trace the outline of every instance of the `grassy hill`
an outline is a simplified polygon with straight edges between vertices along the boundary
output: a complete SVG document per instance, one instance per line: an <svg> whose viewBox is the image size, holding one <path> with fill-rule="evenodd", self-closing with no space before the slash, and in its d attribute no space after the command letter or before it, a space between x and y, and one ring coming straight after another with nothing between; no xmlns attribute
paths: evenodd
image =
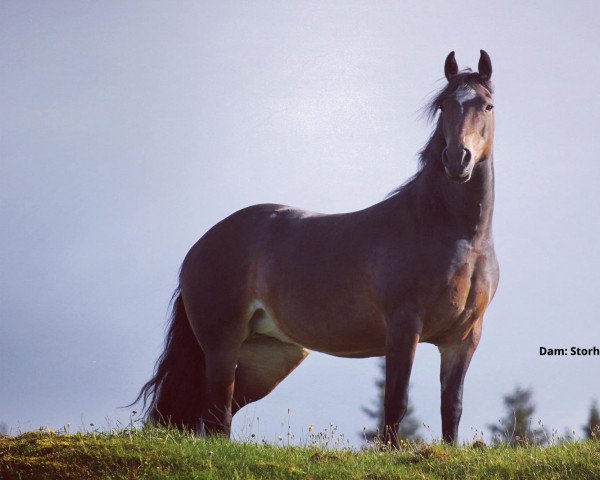
<svg viewBox="0 0 600 480"><path fill-rule="evenodd" d="M452 447L444 445L410 445L398 452L330 450L314 446L300 448L263 444L231 442L221 439L198 439L173 431L148 429L144 431L110 433L60 434L48 432L30 432L14 437L0 436L0 478L4 480L19 479L247 479L362 479L366 480L406 478L433 479L497 478L600 479L600 441L569 443L545 448L533 447L510 448L505 446L486 447L480 443L474 446Z"/></svg>

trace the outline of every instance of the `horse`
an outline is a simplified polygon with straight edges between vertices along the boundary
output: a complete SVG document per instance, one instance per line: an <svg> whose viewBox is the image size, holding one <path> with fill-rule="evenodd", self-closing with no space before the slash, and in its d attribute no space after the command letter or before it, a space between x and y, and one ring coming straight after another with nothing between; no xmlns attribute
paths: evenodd
<svg viewBox="0 0 600 480"><path fill-rule="evenodd" d="M203 435L230 435L232 416L243 407L266 396L314 350L339 357L361 358L385 355L384 443L398 447L398 427L407 409L409 380L417 346L421 341L438 346L440 354L442 437L447 443L456 441L462 409L463 385L468 366L480 340L484 314L495 293L500 276L492 238L492 220L494 200L492 67L489 55L481 49L477 72L467 69L459 71L454 52L448 54L443 68L447 82L426 107L436 127L419 155L418 173L380 202L357 212L337 214L322 214L277 204L260 204L241 209L215 225L192 246L182 263L163 353L157 360L152 378L142 388L136 401L143 398L146 420Z"/></svg>

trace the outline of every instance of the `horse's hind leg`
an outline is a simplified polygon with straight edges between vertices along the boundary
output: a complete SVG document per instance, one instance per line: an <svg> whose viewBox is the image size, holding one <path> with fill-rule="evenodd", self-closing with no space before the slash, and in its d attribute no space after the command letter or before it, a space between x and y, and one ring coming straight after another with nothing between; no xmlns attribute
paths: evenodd
<svg viewBox="0 0 600 480"><path fill-rule="evenodd" d="M247 331L242 301L237 305L230 300L237 295L221 295L207 287L201 288L183 283L182 290L185 307L192 329L204 353L204 378L195 381L203 381L201 414L199 420L199 432L203 428L206 435L220 434L230 436L232 413L231 409L238 356Z"/></svg>
<svg viewBox="0 0 600 480"><path fill-rule="evenodd" d="M235 385L233 403L233 414L246 405L264 397L269 393L305 359L309 352L301 346L283 342L274 338L262 335L257 335L249 338L244 342L241 348L235 376Z"/></svg>
<svg viewBox="0 0 600 480"><path fill-rule="evenodd" d="M204 347L205 361L205 397L203 401L202 416L201 420L205 435L220 434L230 436L232 413L232 402L234 389L237 353L237 349L231 349L215 347Z"/></svg>

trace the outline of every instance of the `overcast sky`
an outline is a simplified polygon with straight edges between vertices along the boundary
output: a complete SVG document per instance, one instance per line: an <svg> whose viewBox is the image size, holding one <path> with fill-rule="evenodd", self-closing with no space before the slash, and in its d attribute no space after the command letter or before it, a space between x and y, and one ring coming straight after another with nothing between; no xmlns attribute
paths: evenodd
<svg viewBox="0 0 600 480"><path fill-rule="evenodd" d="M501 272L499 289L485 319L483 337L466 379L461 436L466 439L503 415L501 396L519 385L535 389L536 419L562 432L565 427L581 429L593 397L600 397L600 358L540 357L539 347L600 346L599 155L600 10L597 2L490 2L49 2L3 1L0 5L0 419L16 430L125 421L130 411L116 408L131 401L148 378L162 346L169 298L177 283L178 268L189 247L213 224L238 209L254 203L275 202L328 213L351 211L375 204L416 170L416 154L431 130L418 112L432 91L443 86L443 61L455 49L459 65L476 67L480 47L491 54L496 88L496 207L494 231ZM287 415L298 438L310 423L320 430L333 423L353 444L368 419L359 409L375 397L376 360L339 359L314 353L268 397L242 411L235 423L239 435L254 433L271 439L287 431ZM412 378L412 398L418 418L430 426L427 438L440 436L438 353L434 346L419 346Z"/></svg>

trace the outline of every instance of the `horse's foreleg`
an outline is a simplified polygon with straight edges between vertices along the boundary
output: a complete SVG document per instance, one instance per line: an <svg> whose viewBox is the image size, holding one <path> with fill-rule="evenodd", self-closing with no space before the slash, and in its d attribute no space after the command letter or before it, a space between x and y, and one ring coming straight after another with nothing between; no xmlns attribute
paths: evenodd
<svg viewBox="0 0 600 480"><path fill-rule="evenodd" d="M386 340L386 377L384 406L385 414L385 422L384 443L393 447L398 447L398 431L400 423L406 412L408 401L408 393L410 376L417 345L419 341L421 330L421 325L417 318L398 318L396 322L391 322L388 329L388 336Z"/></svg>
<svg viewBox="0 0 600 480"><path fill-rule="evenodd" d="M462 400L464 380L469 364L478 344L481 333L481 319L479 319L468 336L462 342L438 347L441 354L441 369L440 373L441 393L442 436L445 442L454 443L457 437L459 424L462 412Z"/></svg>

